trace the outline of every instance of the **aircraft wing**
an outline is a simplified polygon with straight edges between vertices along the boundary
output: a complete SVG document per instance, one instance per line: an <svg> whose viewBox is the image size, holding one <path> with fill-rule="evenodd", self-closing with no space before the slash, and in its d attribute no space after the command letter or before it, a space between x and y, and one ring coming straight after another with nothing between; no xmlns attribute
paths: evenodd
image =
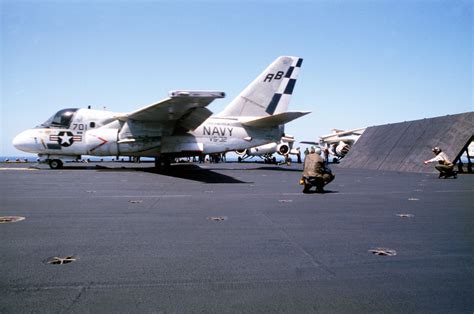
<svg viewBox="0 0 474 314"><path fill-rule="evenodd" d="M158 102L129 113L119 119L124 120L128 119L140 121L162 123L167 123L174 122L175 126L179 126L187 130L192 130L196 128L212 114L210 110L206 108L215 98L222 98L226 95L222 92L180 91L170 92L170 97Z"/></svg>
<svg viewBox="0 0 474 314"><path fill-rule="evenodd" d="M351 145L355 143L365 130L365 128L358 128L360 129L356 129L347 131L340 131L326 135L320 136L320 140L330 144L334 143L338 143L342 141Z"/></svg>

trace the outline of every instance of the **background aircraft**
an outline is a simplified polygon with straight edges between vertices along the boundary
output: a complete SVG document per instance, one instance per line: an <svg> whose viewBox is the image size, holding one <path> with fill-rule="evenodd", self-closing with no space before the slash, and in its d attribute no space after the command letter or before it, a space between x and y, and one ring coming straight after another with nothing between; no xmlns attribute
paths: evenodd
<svg viewBox="0 0 474 314"><path fill-rule="evenodd" d="M284 124L309 113L298 111L287 111L288 106L302 62L298 57L283 56L276 59L221 112L213 117L211 111L206 108L215 98L224 98L224 93L215 91L178 91L170 92L169 97L159 102L128 113L119 113L87 109L72 108L60 110L49 119L38 127L24 131L14 138L13 145L19 150L38 154L40 161L49 163L51 169L62 168L64 161L79 160L81 155L104 156L114 156L155 157L155 163L158 168L167 167L174 158L184 156L192 156L247 149L280 140L284 132Z"/></svg>
<svg viewBox="0 0 474 314"><path fill-rule="evenodd" d="M289 135L284 135L286 136L282 136L279 142L274 142L259 146L243 150L237 151L236 152L239 156L237 161L241 162L249 158L258 157L264 160L265 163L277 163L276 157L274 157L274 152L284 157L286 163L291 162L290 154L297 156L298 160L301 160L299 147L297 148L292 148L295 141L293 136Z"/></svg>
<svg viewBox="0 0 474 314"><path fill-rule="evenodd" d="M349 152L350 148L359 138L362 135L366 128L359 128L357 129L348 130L346 131L337 129L333 129L331 134L324 135L319 137L319 142L303 141L300 143L320 146L322 150L326 148L329 150L329 154L333 156L332 162L336 162L345 156Z"/></svg>

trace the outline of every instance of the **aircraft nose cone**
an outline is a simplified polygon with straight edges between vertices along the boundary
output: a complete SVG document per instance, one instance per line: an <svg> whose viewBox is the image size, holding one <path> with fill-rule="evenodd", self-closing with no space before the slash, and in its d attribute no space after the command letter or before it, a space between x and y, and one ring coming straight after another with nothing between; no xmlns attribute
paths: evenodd
<svg viewBox="0 0 474 314"><path fill-rule="evenodd" d="M12 142L13 146L17 149L26 152L35 152L35 148L36 144L35 140L30 131L24 131L13 138Z"/></svg>

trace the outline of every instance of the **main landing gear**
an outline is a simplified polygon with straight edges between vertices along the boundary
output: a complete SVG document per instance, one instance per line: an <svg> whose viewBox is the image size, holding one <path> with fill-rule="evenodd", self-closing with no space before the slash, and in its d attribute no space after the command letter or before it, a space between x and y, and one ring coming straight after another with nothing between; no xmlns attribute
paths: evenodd
<svg viewBox="0 0 474 314"><path fill-rule="evenodd" d="M51 169L61 169L63 166L63 162L59 159L51 159L53 160L49 160L48 163Z"/></svg>
<svg viewBox="0 0 474 314"><path fill-rule="evenodd" d="M155 157L155 169L160 172L165 171L166 171L169 169L171 162L170 158L169 158L165 156L161 156L159 157Z"/></svg>

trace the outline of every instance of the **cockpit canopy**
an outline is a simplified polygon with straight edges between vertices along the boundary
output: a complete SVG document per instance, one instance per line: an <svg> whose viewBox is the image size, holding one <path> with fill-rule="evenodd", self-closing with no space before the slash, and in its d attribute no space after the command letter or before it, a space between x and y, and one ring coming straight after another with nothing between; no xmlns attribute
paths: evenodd
<svg viewBox="0 0 474 314"><path fill-rule="evenodd" d="M64 109L59 111L38 127L47 128L69 128L72 118L77 110L79 109L77 108L67 108L69 109Z"/></svg>

